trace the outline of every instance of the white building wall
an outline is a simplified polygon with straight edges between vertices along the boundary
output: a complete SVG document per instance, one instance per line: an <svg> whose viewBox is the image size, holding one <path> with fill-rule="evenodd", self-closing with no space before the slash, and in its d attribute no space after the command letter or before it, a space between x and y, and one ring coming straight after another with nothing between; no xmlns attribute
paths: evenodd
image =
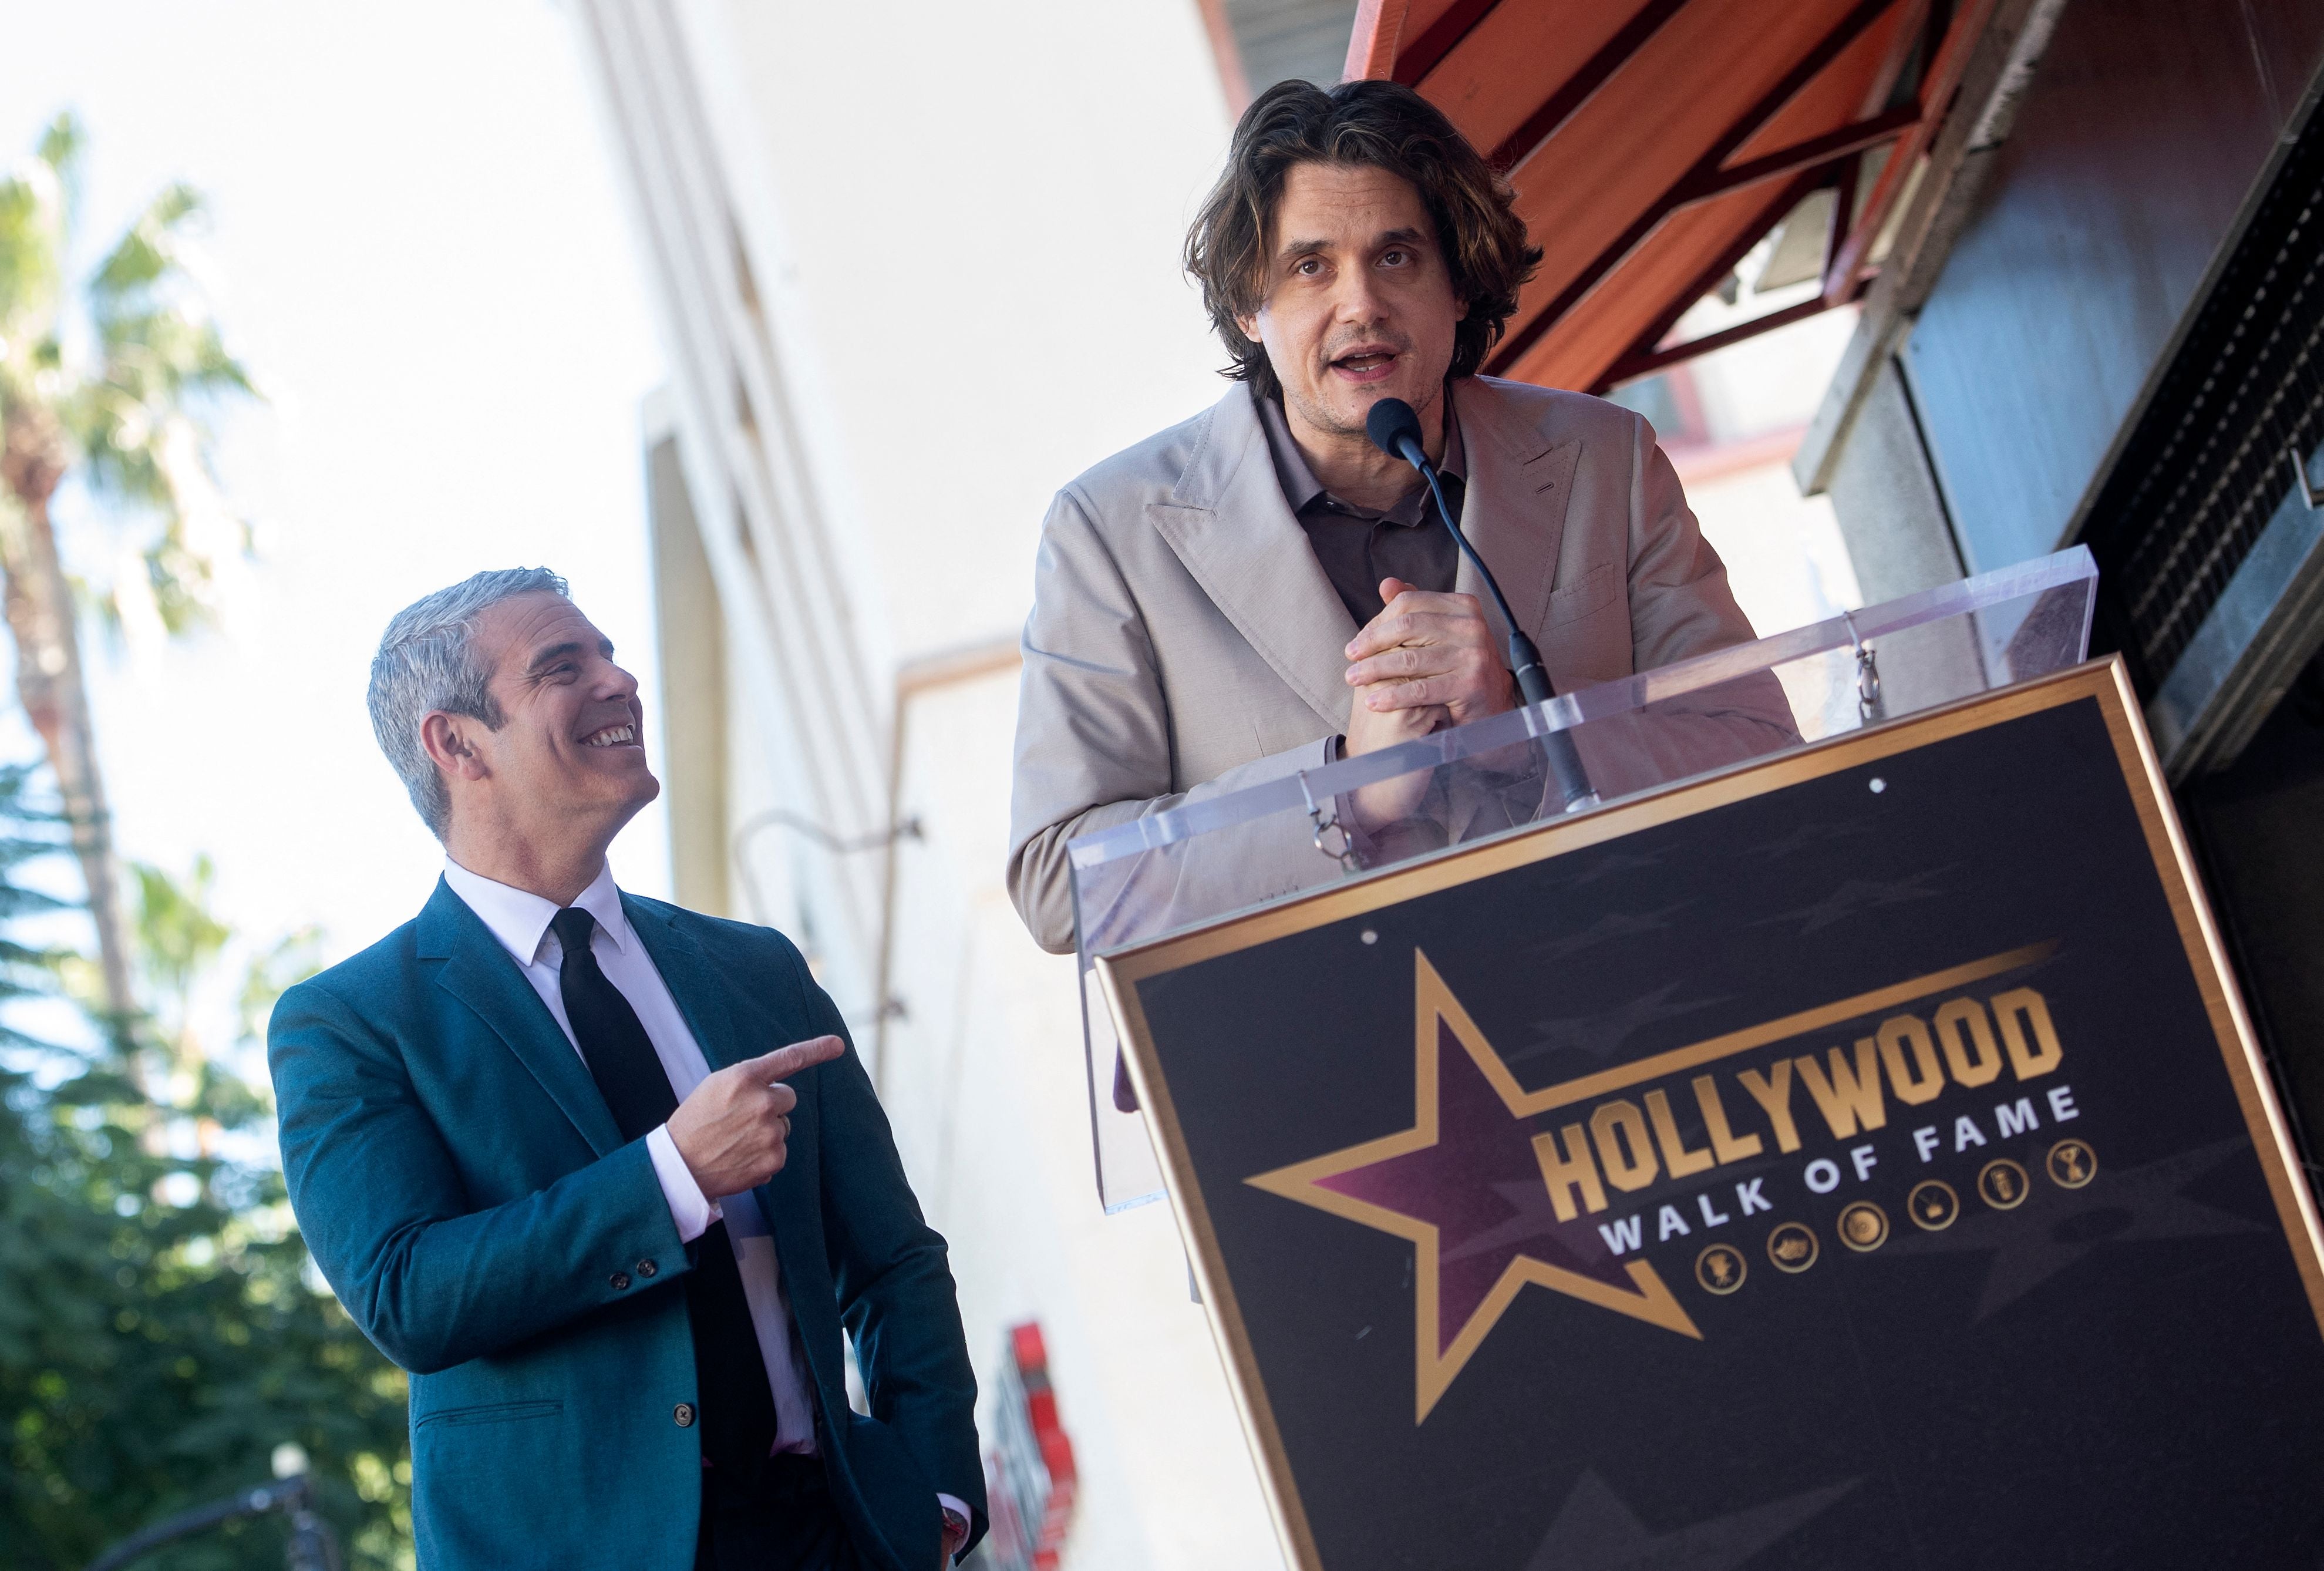
<svg viewBox="0 0 2324 1571"><path fill-rule="evenodd" d="M1038 1318L1083 1483L1068 1566L1108 1571L1261 1571L1281 1564L1247 1451L1165 1206L1104 1218L1094 1198L1074 966L1033 948L1001 890L1017 670L1008 652L1028 606L1034 541L1052 492L1085 466L1214 400L1221 356L1176 261L1185 223L1223 152L1228 118L1195 0L1017 0L1006 8L907 0L812 6L784 0L572 0L602 90L675 368L669 406L725 633L725 806L732 914L773 921L802 939L870 1056L917 1191L952 1244L972 1352L989 1374L1010 1323ZM1761 633L1825 616L1857 596L1826 507L1801 502L1783 464L1821 381L1833 325L1815 323L1718 355L1695 367L1706 427L1678 457L1703 520ZM852 837L917 818L922 833L895 848L835 855L770 810Z"/></svg>
<svg viewBox="0 0 2324 1571"><path fill-rule="evenodd" d="M1167 1208L1104 1218L1093 1191L1074 966L1032 947L1001 890L1017 670L1009 653L1029 605L1034 543L1052 492L1086 466L1215 400L1221 356L1176 260L1187 218L1215 171L1230 126L1194 0L1019 0L1005 9L928 2L814 6L753 0L573 0L634 212L674 369L669 404L727 634L726 834L775 808L850 837L916 818L922 834L885 853L832 854L781 826L748 834L732 899L799 935L868 1053L916 1189L951 1245L973 1355L989 1375L1010 1323L1038 1318L1082 1483L1067 1565L1114 1571L1268 1571L1281 1558ZM983 651L931 677L930 656ZM877 1019L881 982L899 1013Z"/></svg>
<svg viewBox="0 0 2324 1571"><path fill-rule="evenodd" d="M733 172L738 217L784 335L781 357L817 430L814 447L846 550L868 566L866 605L899 660L1017 632L1028 605L1037 527L1056 488L1092 462L1200 409L1223 390L1211 370L1222 360L1176 261L1187 218L1215 172L1229 129L1214 68L1193 0L1014 0L1006 8L926 2L770 5L748 0L682 0L711 125Z"/></svg>
<svg viewBox="0 0 2324 1571"><path fill-rule="evenodd" d="M1038 953L1027 938L1001 883L1006 845L1009 746L1016 699L1014 666L918 698L907 711L903 800L925 825L926 839L905 846L898 865L898 973L907 1012L888 1034L881 1091L934 1224L950 1239L973 1352L990 1358L1006 1326L1030 1317L1043 1322L1065 1422L1079 1450L1084 1491L1068 1565L1091 1568L1261 1568L1280 1561L1202 1308L1189 1299L1187 1267L1165 1205L1106 1217L1095 1203L1074 961Z"/></svg>

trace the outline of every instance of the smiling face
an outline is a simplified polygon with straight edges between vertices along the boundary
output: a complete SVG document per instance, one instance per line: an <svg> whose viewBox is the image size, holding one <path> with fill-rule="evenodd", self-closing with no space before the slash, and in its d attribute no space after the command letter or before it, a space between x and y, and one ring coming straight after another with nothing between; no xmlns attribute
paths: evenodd
<svg viewBox="0 0 2324 1571"><path fill-rule="evenodd" d="M475 717L437 710L426 718L422 733L452 795L452 839L475 835L531 846L544 858L586 855L587 841L603 847L659 790L642 746L642 709L636 679L612 661L613 645L570 601L551 592L520 595L490 606L477 619L473 652L492 672L489 689L503 723L495 729Z"/></svg>
<svg viewBox="0 0 2324 1571"><path fill-rule="evenodd" d="M1382 168L1309 162L1288 170L1267 238L1267 277L1259 309L1240 321L1245 334L1260 341L1284 392L1286 412L1294 428L1332 440L1362 439L1366 416L1379 398L1400 397L1423 414L1425 430L1438 430L1433 414L1454 352L1456 327L1468 309L1456 296L1434 225L1413 183Z"/></svg>

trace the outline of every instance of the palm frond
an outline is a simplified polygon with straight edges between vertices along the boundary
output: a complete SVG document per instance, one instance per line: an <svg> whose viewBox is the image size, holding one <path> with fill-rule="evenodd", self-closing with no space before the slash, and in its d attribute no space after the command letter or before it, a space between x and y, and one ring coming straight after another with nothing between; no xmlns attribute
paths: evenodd
<svg viewBox="0 0 2324 1571"><path fill-rule="evenodd" d="M181 633L212 619L219 596L216 568L219 558L250 551L249 525L230 514L219 493L210 458L212 414L235 396L258 396L252 376L228 349L189 263L189 249L205 210L199 192L179 183L164 189L143 209L88 278L85 300L96 352L86 374L54 400L55 414L78 450L78 475L94 496L115 504L115 525L125 534L118 558L124 574L91 596L110 624L120 624L124 597L149 603L167 633Z"/></svg>
<svg viewBox="0 0 2324 1571"><path fill-rule="evenodd" d="M96 269L87 286L93 314L103 319L122 302L130 302L180 272L184 264L183 246L194 219L205 212L206 205L199 192L181 181L168 186L152 198Z"/></svg>
<svg viewBox="0 0 2324 1571"><path fill-rule="evenodd" d="M86 139L77 118L69 111L60 114L42 134L33 157L0 175L0 372L13 360L22 368L42 358L54 358L53 320L60 298L63 263L69 251L70 230L78 191L80 159Z"/></svg>
<svg viewBox="0 0 2324 1571"><path fill-rule="evenodd" d="M78 909L79 902L12 885L0 886L0 919ZM16 956L15 952L5 940L0 940L0 966Z"/></svg>
<svg viewBox="0 0 2324 1571"><path fill-rule="evenodd" d="M60 112L43 131L36 147L37 156L57 171L60 177L69 181L77 180L87 142L86 131L76 114L68 108Z"/></svg>
<svg viewBox="0 0 2324 1571"><path fill-rule="evenodd" d="M157 442L180 417L199 425L202 402L228 393L256 393L247 370L228 352L188 266L186 248L193 221L204 212L200 194L180 183L156 195L100 263L87 286L88 310L97 338L98 365L79 402L76 425L96 482L135 499L167 506L170 480Z"/></svg>
<svg viewBox="0 0 2324 1571"><path fill-rule="evenodd" d="M195 977L218 956L232 935L230 929L215 917L209 905L216 869L208 855L198 856L189 874L181 881L158 866L133 863L131 869L136 897L136 927L145 965L156 980L177 993L189 989Z"/></svg>
<svg viewBox="0 0 2324 1571"><path fill-rule="evenodd" d="M0 391L17 397L17 389L28 388L34 372L58 361L57 319L62 298L63 259L66 253L66 201L61 181L53 168L40 161L24 161L0 173Z"/></svg>

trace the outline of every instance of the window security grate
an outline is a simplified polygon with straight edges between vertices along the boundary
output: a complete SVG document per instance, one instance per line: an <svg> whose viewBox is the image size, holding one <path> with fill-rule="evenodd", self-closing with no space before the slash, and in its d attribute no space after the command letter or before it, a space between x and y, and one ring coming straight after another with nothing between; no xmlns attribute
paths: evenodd
<svg viewBox="0 0 2324 1571"><path fill-rule="evenodd" d="M2314 116L2271 182L2100 493L2085 534L2110 590L2143 694L2151 692L2171 670L2324 438L2324 115Z"/></svg>

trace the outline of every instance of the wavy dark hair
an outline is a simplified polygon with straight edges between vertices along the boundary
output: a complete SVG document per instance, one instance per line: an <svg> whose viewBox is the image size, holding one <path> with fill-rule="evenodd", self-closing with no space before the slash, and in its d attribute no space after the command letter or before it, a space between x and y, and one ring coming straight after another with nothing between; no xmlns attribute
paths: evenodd
<svg viewBox="0 0 2324 1571"><path fill-rule="evenodd" d="M1232 358L1221 374L1252 383L1265 397L1281 394L1262 344L1242 333L1236 319L1256 311L1265 294L1268 232L1289 169L1302 162L1375 166L1397 174L1414 185L1434 221L1456 295L1469 309L1457 328L1450 376L1475 374L1517 308L1519 291L1543 258L1514 209L1514 191L1436 107L1410 88L1381 79L1350 81L1328 89L1294 79L1272 86L1251 103L1236 127L1224 171L1204 201L1185 241L1184 264L1199 284L1214 327Z"/></svg>

